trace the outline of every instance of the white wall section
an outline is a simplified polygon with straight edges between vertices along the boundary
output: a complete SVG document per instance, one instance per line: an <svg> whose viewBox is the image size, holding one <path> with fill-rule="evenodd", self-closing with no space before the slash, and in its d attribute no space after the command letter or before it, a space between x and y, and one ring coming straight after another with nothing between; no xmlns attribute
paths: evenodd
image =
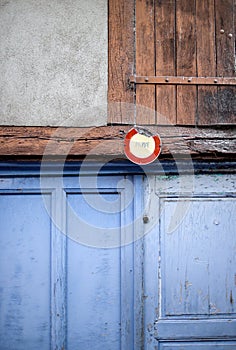
<svg viewBox="0 0 236 350"><path fill-rule="evenodd" d="M107 51L108 42L107 31L107 0L101 0L13 0L0 0L0 125L26 125L41 126L50 125L81 126L102 125L106 124L107 82L107 68L108 64Z"/></svg>

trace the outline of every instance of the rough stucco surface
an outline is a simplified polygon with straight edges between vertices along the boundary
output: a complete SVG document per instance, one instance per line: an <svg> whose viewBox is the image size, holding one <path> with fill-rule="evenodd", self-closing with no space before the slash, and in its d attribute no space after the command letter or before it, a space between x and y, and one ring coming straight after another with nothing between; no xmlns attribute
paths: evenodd
<svg viewBox="0 0 236 350"><path fill-rule="evenodd" d="M102 125L106 124L107 76L107 0L0 0L0 125L52 125L79 126Z"/></svg>

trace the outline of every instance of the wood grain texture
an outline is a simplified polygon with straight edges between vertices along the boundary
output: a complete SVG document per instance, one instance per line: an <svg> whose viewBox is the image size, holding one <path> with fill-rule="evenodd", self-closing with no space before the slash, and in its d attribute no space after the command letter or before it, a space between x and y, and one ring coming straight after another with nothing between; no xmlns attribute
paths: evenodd
<svg viewBox="0 0 236 350"><path fill-rule="evenodd" d="M195 7L195 1L183 0L176 0L176 49L177 55L176 59L177 63L177 75L196 76L196 42ZM177 124L191 125L195 125L196 107L197 91L196 87L179 86L177 89Z"/></svg>
<svg viewBox="0 0 236 350"><path fill-rule="evenodd" d="M234 77L236 76L235 69L235 18L235 11L234 0L215 1L216 25L216 34L217 66L217 76L227 76ZM227 124L236 123L236 89L229 87L219 87L217 95L218 105L218 113L216 123L219 124Z"/></svg>
<svg viewBox="0 0 236 350"><path fill-rule="evenodd" d="M136 0L121 0L109 0L109 111L108 123L139 124L153 124L166 125L170 124L185 125L207 125L236 124L236 87L192 86L167 86L149 83L150 84L136 84L136 100L128 82L130 75L149 76L222 77L235 77L235 25L236 5L234 0L167 0ZM136 63L136 72L134 72L134 59ZM136 38L134 28L134 21L136 25Z"/></svg>
<svg viewBox="0 0 236 350"><path fill-rule="evenodd" d="M20 158L24 157L27 158L41 159L43 155L47 155L53 159L64 157L71 159L78 159L87 156L96 159L104 157L119 157L124 158L124 138L126 134L130 129L131 125L119 125L111 127L83 128L64 128L16 127L0 127L0 155L1 159ZM147 126L150 131L159 134L162 140L162 148L161 157L167 157L177 154L181 156L189 155L200 158L208 158L217 159L217 157L235 158L236 150L236 128L227 129L180 127L167 127Z"/></svg>
<svg viewBox="0 0 236 350"><path fill-rule="evenodd" d="M59 226L66 233L66 216L65 214L66 206L63 207L64 194L59 187L57 190L52 192L50 204L48 203L46 206L48 212L52 211L51 215L59 225L52 225L51 244L51 259L52 263L51 270L51 347L54 349L63 349L66 345L66 292L65 288L66 280L66 250L67 246L66 241L66 236L60 231Z"/></svg>
<svg viewBox="0 0 236 350"><path fill-rule="evenodd" d="M175 0L166 1L162 0L155 1L155 41L156 49L156 76L174 76L176 72L175 69ZM176 86L164 86L156 85L156 100L157 120L157 124L176 124Z"/></svg>
<svg viewBox="0 0 236 350"><path fill-rule="evenodd" d="M211 77L216 76L216 52L215 29L215 11L214 0L204 0L206 1L196 0L196 15L197 37L197 72L199 77ZM217 94L217 87L211 86L198 86L198 124L201 125L214 124L217 118L218 111Z"/></svg>
<svg viewBox="0 0 236 350"><path fill-rule="evenodd" d="M24 188L26 182L25 179L21 179L18 192L14 191L13 186L8 186L8 193L4 192L4 187L1 185L0 218L1 225L0 246L1 250L0 259L0 284L1 302L0 337L0 349L22 349L26 348L38 350L43 349L50 349L50 325L51 321L50 308L50 304L55 302L50 297L50 278L51 256L50 240L52 232L51 229L50 214L46 210L39 187L33 188L36 181L32 180L25 191ZM52 193L48 192L44 194L45 201L50 202Z"/></svg>
<svg viewBox="0 0 236 350"><path fill-rule="evenodd" d="M135 326L134 307L139 301L134 300L134 279L141 277L134 265L134 255L138 261L139 251L134 251L133 236L134 230L133 223L138 221L140 229L141 209L138 216L130 202L132 177L128 179L124 176L99 176L99 180L88 175L79 181L77 170L62 180L61 176L43 177L39 168L36 176L31 177L29 173L22 177L19 172L14 172L12 181L1 176L0 187L1 198L0 205L0 221L1 225L0 244L0 289L1 301L5 306L1 308L0 349L52 349L56 350L69 349L132 349L134 342L133 331ZM132 187L132 196L140 208L143 198L136 196L136 187ZM139 181L137 190L142 194L142 176L139 176ZM125 232L128 236L124 238L125 247L120 247L121 237ZM138 281L142 286L142 277ZM12 170L8 169L8 177ZM138 333L142 332L141 326ZM139 261L140 267L143 261Z"/></svg>
<svg viewBox="0 0 236 350"><path fill-rule="evenodd" d="M136 75L155 75L155 50L154 17L154 0L137 0L136 3ZM155 85L143 86L137 85L136 90L136 124L155 124Z"/></svg>
<svg viewBox="0 0 236 350"><path fill-rule="evenodd" d="M234 50L235 30L234 25L234 0L221 0L215 2L216 24L216 33L217 65L217 76L235 77L235 54ZM223 33L221 32L223 29ZM230 33L232 36L231 38Z"/></svg>
<svg viewBox="0 0 236 350"><path fill-rule="evenodd" d="M236 244L236 238L234 229L236 222L236 199L228 198L228 200L226 195L223 200L220 196L214 199L205 191L206 199L186 199L182 201L174 200L162 200L163 213L160 220L161 224L161 251L163 252L161 269L166 277L162 285L162 293L165 294L165 305L162 305L162 315L167 316L176 316L180 315L185 317L188 315L198 317L198 315L214 315L219 317L223 314L229 315L234 313L234 308L230 302L230 290L234 291L234 267L236 263L236 257L234 253L234 244ZM181 207L183 213L185 209L185 213L182 226L179 222L180 218L173 220L177 203ZM208 180L206 176L204 185L208 186ZM225 276L228 276L228 282L225 284ZM178 253L170 255L178 249ZM216 228L220 222L220 227ZM178 224L175 222L179 219ZM221 259L217 259L220 255Z"/></svg>
<svg viewBox="0 0 236 350"><path fill-rule="evenodd" d="M129 84L129 76L133 74L134 64L134 0L109 0L109 57L108 90L108 123L132 123L134 118L134 91L131 90Z"/></svg>
<svg viewBox="0 0 236 350"><path fill-rule="evenodd" d="M155 319L155 346L158 342L159 350L235 350L236 341L231 341L234 335L236 323L234 317L235 309L230 300L231 289L233 297L235 292L235 252L234 245L236 241L235 231L236 203L234 195L236 191L236 175L215 175L211 174L194 176L191 180L189 176L170 176L163 178L159 176L155 177L154 191L149 190L148 196L150 221L155 228L145 236L144 266L145 272L145 295L148 295L145 312L146 325L151 324L151 320ZM145 345L151 343L151 330L145 327L147 336ZM148 310L149 304L156 303L153 308L155 316ZM146 178L147 187L152 188L151 178ZM219 334L225 336L224 341L219 340ZM155 279L154 275L160 277Z"/></svg>

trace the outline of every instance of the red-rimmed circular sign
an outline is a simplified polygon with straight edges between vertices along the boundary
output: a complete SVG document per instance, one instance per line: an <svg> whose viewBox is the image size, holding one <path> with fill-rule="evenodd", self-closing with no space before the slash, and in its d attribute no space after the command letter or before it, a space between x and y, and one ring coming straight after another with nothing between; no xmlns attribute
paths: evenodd
<svg viewBox="0 0 236 350"><path fill-rule="evenodd" d="M138 128L132 128L127 134L125 138L125 148L124 146L125 153L128 159L134 163L142 165L148 164L153 162L159 155L161 151L161 140L159 135L153 135L149 132L144 129Z"/></svg>

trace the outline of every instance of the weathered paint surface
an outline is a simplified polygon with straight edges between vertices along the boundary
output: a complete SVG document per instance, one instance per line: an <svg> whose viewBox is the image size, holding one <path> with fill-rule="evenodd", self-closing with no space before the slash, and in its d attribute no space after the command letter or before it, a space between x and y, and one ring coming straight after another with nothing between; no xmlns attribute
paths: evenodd
<svg viewBox="0 0 236 350"><path fill-rule="evenodd" d="M101 350L105 349L120 350L133 349L135 343L140 343L140 328L134 328L134 320L140 313L140 303L136 304L134 295L140 296L140 284L142 280L139 275L140 258L133 256L137 243L109 248L96 247L100 238L93 237L94 229L101 228L100 235L106 230L106 236L117 234L119 243L126 237L126 225L133 222L135 213L141 205L139 189L134 202L125 196L131 181L120 177L99 177L98 189L94 185L93 177L86 177L82 185L78 187L78 176L65 178L61 188L55 178L49 178L42 188L43 197L40 192L40 182L38 178L0 178L0 346L2 350L30 349L34 350L81 349ZM119 209L127 202L126 210L120 210L109 213L96 206L100 196L112 211L114 206ZM88 224L85 237L88 241L80 241L83 229L74 218L74 214ZM140 178L135 187L140 188ZM65 229L64 234L59 230ZM133 261L138 260L135 266ZM116 227L115 231L109 230ZM90 235L93 239L89 240Z"/></svg>
<svg viewBox="0 0 236 350"><path fill-rule="evenodd" d="M110 347L115 350L120 349L121 343L121 292L120 288L121 284L120 248L108 249L102 249L84 246L71 239L68 239L67 246L67 290L66 294L67 306L67 348L72 350L76 348L81 349L85 346L89 349L105 349ZM72 206L78 215L82 214L84 220L88 220L93 225L102 225L108 227L120 226L120 215L114 214L100 213L99 217L94 209L87 204L82 194L68 194L68 204ZM106 199L112 201L116 199L117 194L106 194ZM68 216L68 231L72 230L73 221ZM81 230L78 226L77 230Z"/></svg>
<svg viewBox="0 0 236 350"><path fill-rule="evenodd" d="M236 309L235 305L236 291L236 194L235 175L204 175L200 176L164 177L159 176L150 178L151 188L155 188L155 193L146 190L146 200L150 206L150 220L148 224L151 230L150 234L146 236L145 241L144 266L146 266L144 279L145 301L145 349L153 349L170 350L175 349L188 350L197 349L201 350L228 349L232 350L236 348Z"/></svg>
<svg viewBox="0 0 236 350"><path fill-rule="evenodd" d="M161 343L160 346L160 350L210 350L234 350L236 345L236 341L226 341L228 342L222 341L217 341L219 342L211 341L207 342L201 341L203 342L184 342L186 343L181 342L177 343L171 342Z"/></svg>
<svg viewBox="0 0 236 350"><path fill-rule="evenodd" d="M0 349L9 350L17 349L21 350L26 349L50 349L50 275L49 271L50 261L50 221L39 192L30 194L16 193L1 193L0 200L0 285Z"/></svg>
<svg viewBox="0 0 236 350"><path fill-rule="evenodd" d="M0 180L0 349L6 350L27 349L37 350L41 349L136 350L234 350L236 346L235 300L236 296L236 231L236 175L166 176L150 176L142 185L142 176L127 177L117 176L100 176L95 183L93 176L84 176L82 182L78 181L78 174L67 174L60 187L57 178L49 175L41 187L38 177L4 177ZM121 247L106 248L96 247L102 236L96 242L89 240L95 232L105 233L109 242L114 234L119 234L121 243L129 233L126 226L131 222L135 242ZM132 183L136 191L132 201L130 189ZM82 222L89 222L85 237ZM105 198L106 210L97 204ZM124 203L127 209L116 212L113 208L123 208ZM82 221L80 226L74 215L79 216ZM81 238L88 238L87 245ZM141 208L144 197L144 212ZM115 232L106 230L115 227ZM66 234L60 233L63 228ZM96 231L99 226L102 230Z"/></svg>
<svg viewBox="0 0 236 350"><path fill-rule="evenodd" d="M0 92L0 125L28 125L41 126L48 125L83 126L104 125L106 121L107 85L107 45L107 0L75 0L63 1L57 0L49 1L43 0L37 1L33 0L13 1L0 0Z"/></svg>
<svg viewBox="0 0 236 350"><path fill-rule="evenodd" d="M163 207L163 220L161 229L162 262L163 285L162 286L163 296L162 315L168 316L187 315L198 316L221 315L234 314L236 310L233 299L232 294L235 294L236 240L236 199L228 198L211 198L206 198L190 199L190 207L183 221L180 225L173 233L167 234L169 222L169 213L173 213L178 202L180 203L182 199L164 199L161 204ZM177 254L172 253L177 249Z"/></svg>

